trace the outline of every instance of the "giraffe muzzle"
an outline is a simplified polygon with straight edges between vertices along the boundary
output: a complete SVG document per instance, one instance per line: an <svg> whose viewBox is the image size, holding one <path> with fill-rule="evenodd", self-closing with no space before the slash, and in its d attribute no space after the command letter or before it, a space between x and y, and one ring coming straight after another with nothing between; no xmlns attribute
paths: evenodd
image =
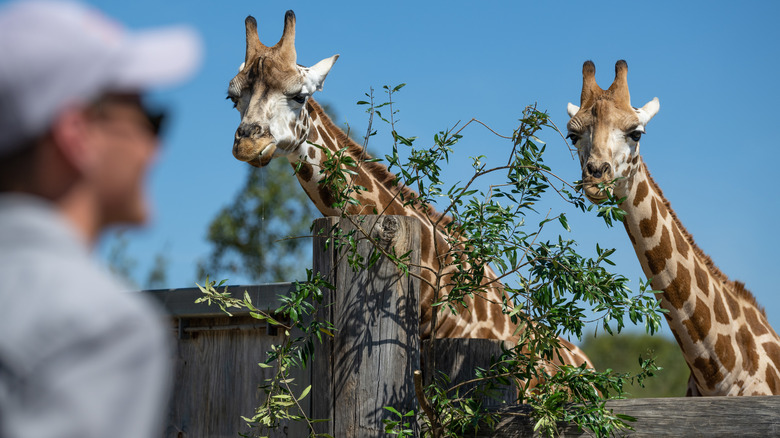
<svg viewBox="0 0 780 438"><path fill-rule="evenodd" d="M599 163L589 162L583 167L582 178L582 185L584 193L591 202L599 203L607 199L608 195L607 191L610 188L600 188L599 185L603 183L610 183L613 178L612 166L606 162Z"/></svg>
<svg viewBox="0 0 780 438"><path fill-rule="evenodd" d="M261 167L267 164L273 156L276 149L274 142L267 129L263 129L260 125L254 124L247 125L242 123L237 130L234 137L233 152L234 157L241 161L248 162L257 167Z"/></svg>

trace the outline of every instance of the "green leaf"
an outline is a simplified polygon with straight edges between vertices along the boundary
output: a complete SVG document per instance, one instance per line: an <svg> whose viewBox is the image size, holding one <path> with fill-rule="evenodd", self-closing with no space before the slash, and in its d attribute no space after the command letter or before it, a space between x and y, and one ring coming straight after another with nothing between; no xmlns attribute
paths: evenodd
<svg viewBox="0 0 780 438"><path fill-rule="evenodd" d="M403 415L397 410L391 406L384 406L383 408L388 411L395 414L400 417Z"/></svg>
<svg viewBox="0 0 780 438"><path fill-rule="evenodd" d="M308 385L302 392L298 398L297 400L300 401L306 397L309 393L311 389L312 385Z"/></svg>
<svg viewBox="0 0 780 438"><path fill-rule="evenodd" d="M568 222L564 214L562 214L558 216L559 221L565 230L571 232L571 230L568 224Z"/></svg>

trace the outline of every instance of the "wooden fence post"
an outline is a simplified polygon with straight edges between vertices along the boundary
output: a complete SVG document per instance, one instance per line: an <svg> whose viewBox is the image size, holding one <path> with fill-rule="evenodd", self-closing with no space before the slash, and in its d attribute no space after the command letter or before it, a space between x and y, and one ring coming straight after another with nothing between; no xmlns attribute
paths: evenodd
<svg viewBox="0 0 780 438"><path fill-rule="evenodd" d="M420 222L416 219L402 216L354 216L347 218L324 218L314 221L314 232L322 237L314 238L314 270L321 273L335 287L335 291L326 291L326 311L324 316L336 326L335 337L317 346L312 364L311 418L330 420L314 424L317 431L341 438L380 436L384 428L382 419L398 419L383 407L390 406L404 413L417 407L412 372L419 368L419 280L413 275L404 276L390 260L383 256L369 269L354 272L347 262L348 247L337 248L334 242L337 235L344 236L354 232L354 239L359 240L357 251L367 262L375 246L364 237L368 235L380 242L381 247L400 255L412 251L409 268L412 273L419 273ZM408 418L413 428L417 427L413 418Z"/></svg>

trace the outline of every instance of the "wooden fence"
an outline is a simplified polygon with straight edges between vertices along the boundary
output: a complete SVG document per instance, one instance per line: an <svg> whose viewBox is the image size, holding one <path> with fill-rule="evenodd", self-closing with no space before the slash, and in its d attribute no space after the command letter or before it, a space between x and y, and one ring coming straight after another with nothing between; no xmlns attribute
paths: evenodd
<svg viewBox="0 0 780 438"><path fill-rule="evenodd" d="M295 376L300 389L312 383L312 392L302 403L312 418L326 418L331 421L316 424L319 432L326 432L337 438L384 436L382 420L393 417L382 406L393 406L400 411L418 410L411 373L420 367L420 350L428 347L420 343L418 330L419 284L412 276L403 277L389 261L382 259L370 270L354 273L341 259L343 254L323 237L314 241L314 269L326 275L337 291L327 296L328 312L325 316L337 326L336 336L318 347L312 364ZM201 294L197 288L146 291L168 308L177 342L174 391L163 437L237 437L241 433L252 433L240 416L251 417L263 394L256 388L272 371L259 367L271 345L281 343L282 337L274 328L251 317L245 312L233 312L235 317L229 318L217 308L193 303ZM780 436L780 397L706 397L697 398L635 399L608 402L608 408L637 418L634 431L623 434L632 437L683 437ZM399 216L366 216L357 222L326 217L315 222L315 229L349 231L359 226L381 240L387 248L395 247L398 254L419 248L419 223L411 218ZM471 378L471 371L475 365L486 366L491 354L500 353L500 343L494 340L437 340L435 364L456 382ZM478 437L536 437L526 408L519 406L501 409L506 415L495 431L484 429L468 435ZM239 298L246 290L258 308L274 309L279 306L278 296L288 293L293 287L289 282L256 286L230 286L227 291ZM292 423L270 433L270 437L307 437L307 430L301 423ZM563 437L589 436L574 426L561 423L559 428ZM357 250L366 257L371 250L371 245L363 241ZM416 249L411 255L419 260Z"/></svg>

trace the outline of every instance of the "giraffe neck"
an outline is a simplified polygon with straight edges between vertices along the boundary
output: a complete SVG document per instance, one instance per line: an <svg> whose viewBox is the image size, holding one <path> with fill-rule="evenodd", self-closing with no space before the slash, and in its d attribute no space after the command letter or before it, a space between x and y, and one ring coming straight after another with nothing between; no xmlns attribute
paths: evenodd
<svg viewBox="0 0 780 438"><path fill-rule="evenodd" d="M317 102L310 98L307 102L303 116L308 119L303 125L308 125L308 132L305 139L299 147L297 156L290 156L291 165L298 169L296 174L302 186L322 214L326 216L341 215L341 210L333 206L336 196L336 186L332 184L319 184L327 175L321 171L328 154L321 149L326 148L331 154L337 154L341 149L346 149L346 154L355 160L358 166L347 168L357 174L348 176L348 183L354 188L359 186L363 188L351 191L350 196L357 200L358 204L348 204L344 207L347 214L371 214L414 215L427 220L422 207L416 208L405 206L403 200L412 195L412 191L402 186L392 184L395 177L384 165L364 161L370 157L363 148L351 139L331 121Z"/></svg>
<svg viewBox="0 0 780 438"><path fill-rule="evenodd" d="M660 306L668 311L665 316L689 366L700 395L747 395L780 393L780 340L767 321L765 313L742 283L730 281L697 246L673 211L642 162L635 173L627 182L628 193L621 207L627 213L624 224L645 275L652 280L652 288L663 292L660 296Z"/></svg>

